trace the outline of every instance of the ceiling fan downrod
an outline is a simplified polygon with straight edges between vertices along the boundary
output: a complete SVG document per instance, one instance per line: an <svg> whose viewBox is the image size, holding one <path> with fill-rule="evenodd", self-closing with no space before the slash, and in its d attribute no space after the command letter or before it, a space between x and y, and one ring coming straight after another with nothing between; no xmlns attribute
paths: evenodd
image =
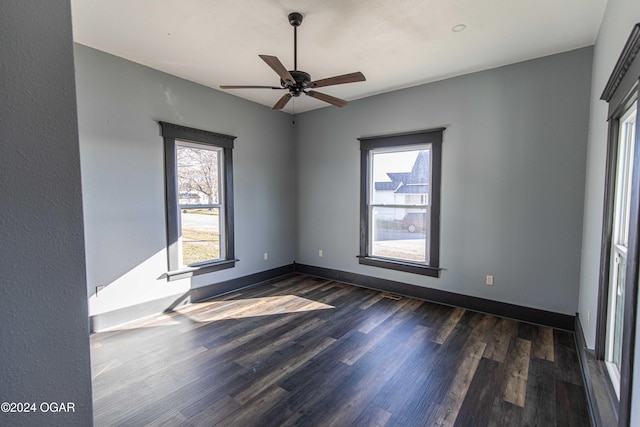
<svg viewBox="0 0 640 427"><path fill-rule="evenodd" d="M297 12L293 12L288 15L289 22L294 28L294 71L297 71L297 27L301 25L303 19L303 15Z"/></svg>

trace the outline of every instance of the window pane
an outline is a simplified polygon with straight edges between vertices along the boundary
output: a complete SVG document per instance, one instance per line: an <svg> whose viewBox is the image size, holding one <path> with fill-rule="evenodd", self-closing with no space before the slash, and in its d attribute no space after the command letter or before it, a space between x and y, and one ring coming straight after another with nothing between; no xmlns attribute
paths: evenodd
<svg viewBox="0 0 640 427"><path fill-rule="evenodd" d="M178 189L178 201L181 211L181 258L182 265L189 265L221 258L220 225L220 208L216 206L211 206L201 209L184 208L190 205L220 205L219 176L219 168L221 156L221 150L214 147L195 146L187 143L178 143L176 147L176 154Z"/></svg>
<svg viewBox="0 0 640 427"><path fill-rule="evenodd" d="M619 373L621 366L622 340L623 324L624 302L624 291L626 275L626 269L627 265L626 258L620 256L618 264L617 280L615 284L615 308L613 316L613 336L612 361L617 367Z"/></svg>
<svg viewBox="0 0 640 427"><path fill-rule="evenodd" d="M381 207L373 207L372 212L372 242L371 255L423 263L427 262L427 252L428 208L416 209Z"/></svg>
<svg viewBox="0 0 640 427"><path fill-rule="evenodd" d="M621 125L621 137L618 156L618 182L617 195L620 213L619 226L615 231L617 235L614 242L628 247L630 204L632 182L633 160L633 149L635 140L636 114L634 111Z"/></svg>
<svg viewBox="0 0 640 427"><path fill-rule="evenodd" d="M430 150L426 149L373 153L372 159L373 195L372 204L396 204L425 205L429 204L430 158Z"/></svg>
<svg viewBox="0 0 640 427"><path fill-rule="evenodd" d="M177 145L176 150L179 204L216 204L220 203L219 190L219 163L220 151L215 149L198 148L187 145Z"/></svg>
<svg viewBox="0 0 640 427"><path fill-rule="evenodd" d="M195 209L181 208L181 245L182 255L181 259L183 265L188 265L205 261L221 259L220 231L220 208Z"/></svg>

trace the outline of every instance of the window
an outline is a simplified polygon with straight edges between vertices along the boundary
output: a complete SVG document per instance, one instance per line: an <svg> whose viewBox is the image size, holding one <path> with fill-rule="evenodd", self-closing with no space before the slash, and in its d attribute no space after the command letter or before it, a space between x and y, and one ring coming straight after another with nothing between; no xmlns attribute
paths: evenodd
<svg viewBox="0 0 640 427"><path fill-rule="evenodd" d="M620 395L620 380L622 348L622 336L624 321L625 281L628 255L629 233L629 220L634 149L636 120L636 105L634 104L624 115L620 120L616 166L615 189L612 222L612 235L610 255L610 268L605 357L605 363L618 399Z"/></svg>
<svg viewBox="0 0 640 427"><path fill-rule="evenodd" d="M607 141L607 161L600 270L595 356L600 360L608 374L605 378L616 391L617 402L613 402L613 413L617 411L618 425L631 425L632 391L636 342L638 286L640 279L640 183L640 134L637 118L640 82L640 24L635 24L600 98L608 103L609 134Z"/></svg>
<svg viewBox="0 0 640 427"><path fill-rule="evenodd" d="M443 128L414 133L376 137L360 138L361 150L361 192L360 263L380 267L437 277L440 273L439 260L440 186L441 151Z"/></svg>
<svg viewBox="0 0 640 427"><path fill-rule="evenodd" d="M235 266L233 220L233 192L232 153L234 137L185 127L164 122L160 122L165 145L166 203L168 263L169 269L168 276L170 280L230 268Z"/></svg>

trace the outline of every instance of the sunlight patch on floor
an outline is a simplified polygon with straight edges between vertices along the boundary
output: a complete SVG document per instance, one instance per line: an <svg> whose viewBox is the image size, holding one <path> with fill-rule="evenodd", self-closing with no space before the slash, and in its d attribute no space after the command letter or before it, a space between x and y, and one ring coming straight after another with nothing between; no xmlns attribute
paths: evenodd
<svg viewBox="0 0 640 427"><path fill-rule="evenodd" d="M261 316L285 314L330 309L334 308L333 306L298 296L294 295L283 295L281 296L274 296L232 300L222 301L213 301L193 304L187 307L175 309L176 313L184 315L197 322L209 322L226 319L232 319Z"/></svg>
<svg viewBox="0 0 640 427"><path fill-rule="evenodd" d="M168 326L176 326L182 324L176 319L174 319L174 313L163 313L161 314L153 315L108 328L102 329L97 332L102 334L111 332L129 330L163 327ZM92 346L99 346L102 344L98 343L92 343Z"/></svg>

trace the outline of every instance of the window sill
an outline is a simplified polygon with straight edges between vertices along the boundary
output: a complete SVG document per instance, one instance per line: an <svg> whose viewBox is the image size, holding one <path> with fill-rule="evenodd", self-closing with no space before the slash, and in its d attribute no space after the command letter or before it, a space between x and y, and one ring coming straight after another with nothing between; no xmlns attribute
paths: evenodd
<svg viewBox="0 0 640 427"><path fill-rule="evenodd" d="M168 281L173 281L222 270L235 267L235 263L239 260L235 259L230 260L226 260L203 264L178 270L168 271L166 275Z"/></svg>
<svg viewBox="0 0 640 427"><path fill-rule="evenodd" d="M397 261L388 259L366 256L358 256L359 262L360 264L389 269L417 274L439 278L442 269L430 266L407 262Z"/></svg>

